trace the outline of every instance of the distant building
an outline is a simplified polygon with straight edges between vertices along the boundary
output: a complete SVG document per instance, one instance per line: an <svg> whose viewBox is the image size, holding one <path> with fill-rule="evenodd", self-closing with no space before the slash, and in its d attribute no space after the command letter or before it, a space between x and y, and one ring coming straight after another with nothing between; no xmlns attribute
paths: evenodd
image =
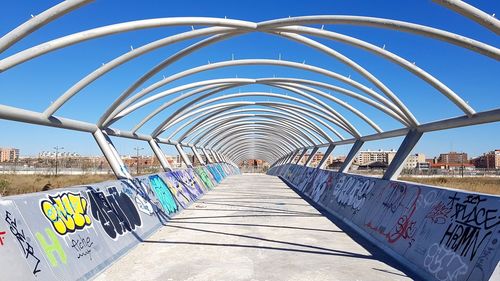
<svg viewBox="0 0 500 281"><path fill-rule="evenodd" d="M375 162L379 162L387 164L391 163L396 153L396 151L395 150L385 151L381 150L375 151L365 150L367 151L360 151L357 156L355 160L357 165L361 166L370 164L371 163Z"/></svg>
<svg viewBox="0 0 500 281"><path fill-rule="evenodd" d="M438 163L460 164L464 163L468 163L468 160L467 153L461 152L462 153L454 152L448 152L450 153L446 153L440 154L439 158L437 160Z"/></svg>
<svg viewBox="0 0 500 281"><path fill-rule="evenodd" d="M420 153L415 153L417 154L409 155L405 163L403 168L405 169L409 169L409 170L417 168L418 164L421 163L426 163L426 159L424 154Z"/></svg>
<svg viewBox="0 0 500 281"><path fill-rule="evenodd" d="M75 158L80 157L82 156L77 153L73 152L67 152L61 151L57 153L58 158ZM55 158L56 154L56 152L54 151L43 151L38 154L39 159L40 158Z"/></svg>
<svg viewBox="0 0 500 281"><path fill-rule="evenodd" d="M10 162L17 161L19 158L19 154L20 150L16 148L0 148L0 162Z"/></svg>
<svg viewBox="0 0 500 281"><path fill-rule="evenodd" d="M472 164L477 168L494 169L500 169L500 149L496 149L498 150L491 151L481 156L471 159L470 162Z"/></svg>
<svg viewBox="0 0 500 281"><path fill-rule="evenodd" d="M475 169L475 167L473 164L467 163L460 164L458 163L434 163L430 164L430 167L434 169L456 170L460 170L462 169L471 171Z"/></svg>
<svg viewBox="0 0 500 281"><path fill-rule="evenodd" d="M324 153L319 151L317 152L316 152L311 161L310 166L317 166L324 156ZM310 154L308 153L306 153L298 164L304 164L307 159L309 158ZM326 161L325 165L328 165L332 163L333 161L333 156L331 155L329 155ZM298 160L298 159L300 156L300 154L296 156L294 161L291 162L295 164Z"/></svg>

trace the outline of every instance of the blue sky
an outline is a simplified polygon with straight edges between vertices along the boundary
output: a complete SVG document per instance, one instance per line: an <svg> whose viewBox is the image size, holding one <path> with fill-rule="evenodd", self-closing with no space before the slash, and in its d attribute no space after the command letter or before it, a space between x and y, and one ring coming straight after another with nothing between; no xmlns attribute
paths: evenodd
<svg viewBox="0 0 500 281"><path fill-rule="evenodd" d="M430 1L158 1L102 1L98 0L47 25L15 45L0 55L1 59L27 48L64 35L92 28L115 23L148 18L187 16L223 17L253 21L259 21L292 16L329 14L360 15L391 18L422 24L458 33L498 47L500 39L490 31L475 23ZM189 31L192 27L170 27L129 32L89 41L54 52L17 66L0 75L0 87L1 103L40 112L73 84L102 64L130 50L130 46L136 47L179 32ZM443 42L395 31L340 25L328 26L324 29L347 34L385 48L415 63L445 83L478 111L500 108L500 65L492 59ZM233 54L235 59L258 58L284 59L322 67L340 73L374 88L368 81L343 64L328 56L294 42L266 34L249 34L209 46L175 63L147 82L146 86L162 78L192 67L230 59ZM350 57L373 73L404 101L421 123L457 116L462 113L437 91L398 66L372 54L337 42L313 38ZM196 41L190 40L159 49L121 66L93 83L62 108L57 115L94 123L118 95L143 73L168 56ZM100 153L89 134L0 120L0 129L3 133L0 146L20 147L22 155L34 155L43 150L51 150L54 145L64 146L67 151L96 155ZM500 122L492 124L425 134L415 150L431 156L450 150L465 151L473 155L500 148ZM181 79L155 92L202 79L241 77L293 77L313 79L338 85L339 83L321 75L280 67L245 66L228 68L202 73ZM20 1L6 1L2 8L4 16L0 20L0 35L6 33L29 18L31 14L38 14L59 1ZM346 98L348 102L362 110L385 130L395 129L399 125L381 113L354 100ZM126 130L132 128L136 122L162 103L155 103L136 112L116 123L114 127ZM113 138L121 155L133 153L133 146L149 147L144 143ZM467 2L491 14L499 13L500 2L486 0ZM401 138L365 144L365 148L374 149L398 148ZM365 134L373 133L371 129L350 113L339 109L348 118ZM156 123L170 115L173 110L167 110L146 125L141 132L150 133ZM251 85L241 90L285 92L263 86ZM173 152L172 148L164 147L167 153Z"/></svg>

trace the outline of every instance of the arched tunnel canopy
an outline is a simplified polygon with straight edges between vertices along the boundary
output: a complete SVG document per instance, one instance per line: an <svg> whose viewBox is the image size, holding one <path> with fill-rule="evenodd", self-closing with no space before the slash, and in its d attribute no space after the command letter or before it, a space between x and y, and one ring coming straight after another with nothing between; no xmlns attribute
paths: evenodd
<svg viewBox="0 0 500 281"><path fill-rule="evenodd" d="M373 140L406 135L409 140L401 146L400 151L410 150L424 132L500 121L500 109L478 112L456 92L437 77L399 54L346 34L325 30L324 25L345 25L397 31L414 36L426 37L465 49L495 61L500 60L500 50L494 46L453 32L415 23L375 17L342 15L323 15L294 17L257 22L220 18L198 17L157 18L112 24L70 34L12 53L0 59L0 74L36 58L90 40L127 32L165 27L192 26L191 30L168 36L135 48L102 64L68 88L41 113L0 104L0 118L95 133L103 131L110 135L168 144L215 152L225 161L235 162L247 159L263 159L271 163L278 163L307 149ZM192 67L156 80L159 73L203 48L250 33L262 33L298 43L345 65L363 79L358 81L333 69L282 59L255 58L226 60ZM157 64L134 80L122 80L124 91L107 107L95 124L69 119L57 115L60 109L100 78L131 60L141 60L147 53L180 42L191 42L181 50L159 59ZM400 71L415 76L449 101L445 106L457 107L463 115L429 123L421 123L412 109L403 102L405 93L392 90L390 86L347 52L325 45L330 41L345 45L347 50L360 50L396 65ZM46 24L90 2L89 0L65 1L34 17L0 38L0 53L7 51L18 42ZM218 77L214 79L199 79L199 75L233 67L277 67L296 72L302 72L319 79L288 77ZM484 13L467 9L460 12L496 33L500 32L499 21ZM377 118L372 118L357 105L348 103L350 98L376 110L382 118L394 120L401 128L387 130ZM129 128L115 128L121 119L137 117L137 112L154 107L149 113L134 121L135 125ZM269 91L246 90L251 85L264 85ZM152 126L154 130L144 131L146 125ZM359 128L369 128L370 132L364 132ZM163 119L164 112L173 112Z"/></svg>

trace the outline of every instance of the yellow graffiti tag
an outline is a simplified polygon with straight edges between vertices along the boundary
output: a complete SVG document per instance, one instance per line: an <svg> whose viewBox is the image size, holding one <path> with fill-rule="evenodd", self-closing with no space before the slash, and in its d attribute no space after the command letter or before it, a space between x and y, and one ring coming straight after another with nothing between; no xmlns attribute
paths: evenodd
<svg viewBox="0 0 500 281"><path fill-rule="evenodd" d="M58 234L63 235L67 233L71 233L75 231L91 225L91 219L87 214L87 200L79 194L67 192L54 196L49 196L49 199L43 200L41 203L41 209L46 218L51 222L54 229Z"/></svg>

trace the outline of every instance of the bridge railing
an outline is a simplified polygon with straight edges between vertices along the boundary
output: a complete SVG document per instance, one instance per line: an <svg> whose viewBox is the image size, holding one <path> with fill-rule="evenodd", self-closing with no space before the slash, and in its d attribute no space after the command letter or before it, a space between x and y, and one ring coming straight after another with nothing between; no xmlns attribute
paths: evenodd
<svg viewBox="0 0 500 281"><path fill-rule="evenodd" d="M218 184L227 176L240 173L237 167L224 163L216 163L204 166L126 179L28 194L4 197L0 199L0 248L2 252L0 263L9 267L2 274L2 280L86 280L97 274L137 244L147 238L169 220Z"/></svg>
<svg viewBox="0 0 500 281"><path fill-rule="evenodd" d="M267 173L279 176L301 193L350 226L357 232L402 263L425 280L488 280L498 265L500 237L500 219L499 215L500 197L496 196L435 187L412 183L337 172L290 164L274 167Z"/></svg>

